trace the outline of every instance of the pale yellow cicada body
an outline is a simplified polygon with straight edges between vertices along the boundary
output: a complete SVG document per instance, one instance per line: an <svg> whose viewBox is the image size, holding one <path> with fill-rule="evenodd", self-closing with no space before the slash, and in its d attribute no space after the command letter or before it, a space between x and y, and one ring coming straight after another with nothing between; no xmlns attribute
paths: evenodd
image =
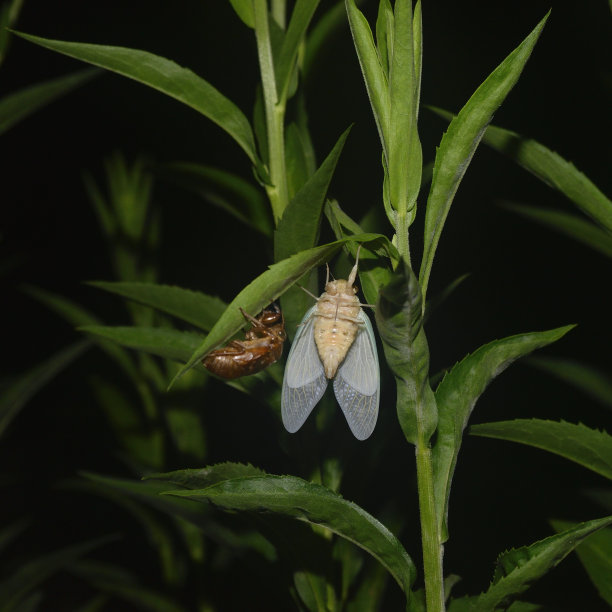
<svg viewBox="0 0 612 612"><path fill-rule="evenodd" d="M378 414L380 377L376 346L372 325L356 295L357 289L354 285L358 269L358 253L357 260L347 280L326 281L325 291L317 300L316 304L305 314L298 328L286 365L283 383L281 409L283 422L287 430L292 433L300 428L325 391L329 379L334 379L334 392L353 434L360 440L368 438L374 430Z"/></svg>

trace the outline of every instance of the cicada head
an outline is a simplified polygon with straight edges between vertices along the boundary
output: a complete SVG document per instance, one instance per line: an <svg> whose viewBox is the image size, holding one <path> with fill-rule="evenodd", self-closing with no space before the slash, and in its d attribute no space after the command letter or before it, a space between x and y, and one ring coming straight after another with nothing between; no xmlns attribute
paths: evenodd
<svg viewBox="0 0 612 612"><path fill-rule="evenodd" d="M276 304L272 304L271 306L266 308L257 318L259 322L267 327L270 327L278 324L282 322L283 318L282 314L280 310Z"/></svg>

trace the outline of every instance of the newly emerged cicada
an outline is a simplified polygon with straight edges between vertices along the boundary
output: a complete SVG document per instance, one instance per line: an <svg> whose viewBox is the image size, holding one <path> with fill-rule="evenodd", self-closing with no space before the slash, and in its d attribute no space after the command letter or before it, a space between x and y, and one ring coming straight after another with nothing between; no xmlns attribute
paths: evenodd
<svg viewBox="0 0 612 612"><path fill-rule="evenodd" d="M326 280L325 291L317 300L316 304L306 313L299 326L287 360L283 382L281 406L282 418L285 428L292 433L299 429L324 394L329 379L334 379L333 386L336 398L355 437L360 440L366 440L373 432L378 416L380 377L376 345L372 326L356 295L357 289L354 285L358 268L358 252L355 264L347 280Z"/></svg>
<svg viewBox="0 0 612 612"><path fill-rule="evenodd" d="M279 308L275 304L265 309L255 318L250 315L240 308L244 318L252 324L251 328L246 332L244 340L231 340L226 347L214 350L203 359L203 365L210 371L221 378L232 379L253 374L261 371L278 360L282 356L283 346L286 336L283 316Z"/></svg>

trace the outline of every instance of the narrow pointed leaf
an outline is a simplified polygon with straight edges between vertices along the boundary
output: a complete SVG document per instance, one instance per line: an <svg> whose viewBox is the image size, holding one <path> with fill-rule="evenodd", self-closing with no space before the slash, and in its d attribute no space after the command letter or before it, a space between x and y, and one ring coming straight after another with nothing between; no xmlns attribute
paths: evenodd
<svg viewBox="0 0 612 612"><path fill-rule="evenodd" d="M258 164L253 133L247 118L237 106L206 81L191 71L167 59L142 50L102 45L52 40L21 33L16 33L24 39L49 49L117 73L149 86L189 106L205 116L225 130L239 145L254 164Z"/></svg>
<svg viewBox="0 0 612 612"><path fill-rule="evenodd" d="M608 408L612 408L612 378L590 366L576 361L558 358L548 357L532 357L528 360L528 364L554 375L561 380L574 386L601 403Z"/></svg>
<svg viewBox="0 0 612 612"><path fill-rule="evenodd" d="M266 236L272 236L273 225L268 203L262 191L238 175L222 169L198 163L188 162L172 162L158 167L156 173L180 185L233 216L235 218Z"/></svg>
<svg viewBox="0 0 612 612"><path fill-rule="evenodd" d="M320 0L297 0L294 6L288 26L285 34L276 65L276 70L277 88L279 100L286 100L293 73L294 73L299 48L303 41L305 34L313 15L317 8Z"/></svg>
<svg viewBox="0 0 612 612"><path fill-rule="evenodd" d="M308 249L315 245L319 236L321 219L325 197L342 150L350 129L349 127L340 137L329 154L321 165L294 197L285 210L274 233L274 249L275 261L281 261L300 251ZM282 297L281 304L288 329L293 331L312 302L312 298L303 291L296 287ZM313 293L317 292L316 274L312 274L308 280L302 278L302 283Z"/></svg>
<svg viewBox="0 0 612 612"><path fill-rule="evenodd" d="M314 174L294 197L285 210L274 235L275 261L280 261L315 245L319 233L321 217L326 194L328 189L341 153L349 133L350 126L340 137L324 161Z"/></svg>
<svg viewBox="0 0 612 612"><path fill-rule="evenodd" d="M371 554L386 567L408 596L415 574L414 564L399 541L377 520L355 504L344 499L339 495L324 487L292 476L264 476L227 480L200 490L187 490L167 491L168 494L199 501L210 501L214 506L228 511L259 512L276 514L290 517L323 527L353 542Z"/></svg>
<svg viewBox="0 0 612 612"><path fill-rule="evenodd" d="M582 564L601 597L612 607L612 567L612 531L609 527L600 530L590 536L577 547L576 552ZM551 524L558 533L574 528L576 523L552 519Z"/></svg>
<svg viewBox="0 0 612 612"><path fill-rule="evenodd" d="M174 496L168 496L160 495L169 487L166 483L150 480L145 482L111 477L89 473L83 473L86 478L100 487L115 491L119 494L127 496L165 513L181 521L185 521L195 527L213 541L238 549L249 548L256 550L261 553L264 557L269 558L274 553L270 549L270 544L258 532L236 533L215 521L206 507L199 505L195 505L187 500Z"/></svg>
<svg viewBox="0 0 612 612"><path fill-rule="evenodd" d="M329 259L347 239L366 242L371 241L379 241L385 238L375 234L364 234L310 249L296 254L271 266L242 290L229 305L205 339L174 378L171 384L197 363L209 352L231 338L245 323L239 308L243 309L254 316L276 299L311 269Z"/></svg>
<svg viewBox="0 0 612 612"><path fill-rule="evenodd" d="M491 587L487 591L476 598L472 606L466 609L475 612L487 612L502 609L528 589L531 585L559 563L587 537L612 523L612 516L600 519L584 522L560 534L552 536L528 546L512 550L500 556Z"/></svg>
<svg viewBox="0 0 612 612"><path fill-rule="evenodd" d="M23 288L26 293L39 301L44 305L75 327L91 325L94 326L98 325L102 322L94 315L79 305L64 297L39 288L31 286ZM116 362L127 375L131 377L133 381L139 384L140 376L130 354L115 343L113 342L99 341L100 348Z"/></svg>
<svg viewBox="0 0 612 612"><path fill-rule="evenodd" d="M405 437L411 444L427 443L436 429L437 417L436 401L429 383L429 349L422 323L421 291L413 271L402 261L392 279L381 291L377 302L376 315L377 326L383 343L386 360L395 377L397 386L397 413Z"/></svg>
<svg viewBox="0 0 612 612"><path fill-rule="evenodd" d="M425 219L424 250L419 276L425 299L435 252L447 216L457 189L487 126L493 116L517 81L536 43L548 16L548 14L518 47L495 69L471 97L457 116L451 122L441 141L436 157L432 182L428 199Z"/></svg>
<svg viewBox="0 0 612 612"><path fill-rule="evenodd" d="M566 326L548 331L521 334L494 341L481 347L458 363L446 375L435 391L439 416L437 438L433 451L436 508L439 518L442 522L442 534L448 539L447 525L448 503L451 484L464 430L467 424L476 402L491 381L515 360L564 336L574 326Z"/></svg>
<svg viewBox="0 0 612 612"><path fill-rule="evenodd" d="M177 361L185 361L201 342L203 336L193 333L179 331L167 328L162 328L127 326L82 326L80 330L129 348L135 349Z"/></svg>
<svg viewBox="0 0 612 612"><path fill-rule="evenodd" d="M389 184L389 193L392 207L402 216L411 211L415 205L420 186L422 163L422 156L416 124L417 112L417 101L415 97L418 89L415 73L414 49L413 45L412 0L396 0L394 8L394 19L393 46L390 60L389 77L389 93L390 113L387 145Z"/></svg>
<svg viewBox="0 0 612 612"><path fill-rule="evenodd" d="M24 374L4 389L0 401L0 437L2 436L10 424L31 398L37 394L46 384L84 353L92 344L87 341L81 341L62 350Z"/></svg>
<svg viewBox="0 0 612 612"><path fill-rule="evenodd" d="M229 0L236 13L243 22L250 28L254 28L254 18L252 0Z"/></svg>
<svg viewBox="0 0 612 612"><path fill-rule="evenodd" d="M505 421L475 425L470 428L470 433L474 435L517 442L552 452L577 463L607 478L612 480L612 436L603 431L587 427L582 424L574 424L563 421L559 422L539 419L518 419L511 421Z"/></svg>
<svg viewBox="0 0 612 612"><path fill-rule="evenodd" d="M595 184L572 164L553 151L536 141L509 130L494 126L489 126L483 137L483 142L500 152L508 156L548 185L562 193L568 198L584 213L609 232L612 232L612 201L602 193Z"/></svg>
<svg viewBox="0 0 612 612"><path fill-rule="evenodd" d="M373 112L385 158L388 163L388 147L390 116L391 109L387 75L373 39L372 32L368 23L362 12L357 8L354 0L346 0L346 8L352 35L369 99Z"/></svg>
<svg viewBox="0 0 612 612"><path fill-rule="evenodd" d="M379 55L385 74L389 77L389 71L392 60L394 44L394 13L390 0L380 0L375 27L376 39L376 44Z"/></svg>
<svg viewBox="0 0 612 612"><path fill-rule="evenodd" d="M576 204L579 209L608 231L612 233L612 201L602 193L596 185L570 162L538 142L515 132L496 126L489 125L483 136L483 142L522 166L552 188L559 191ZM431 111L450 121L454 115L440 108L428 106Z"/></svg>
<svg viewBox="0 0 612 612"><path fill-rule="evenodd" d="M209 331L226 308L226 304L219 298L198 292L174 286L137 282L116 282L95 281L87 283L93 286L116 294L154 308L198 327L205 331Z"/></svg>
<svg viewBox="0 0 612 612"><path fill-rule="evenodd" d="M145 477L145 480L151 480L174 484L189 489L202 489L227 480L265 475L264 471L249 464L245 464L230 462L226 462L199 469L186 469L170 472L158 474L150 474Z"/></svg>
<svg viewBox="0 0 612 612"><path fill-rule="evenodd" d="M89 81L101 73L97 70L87 69L30 86L19 91L7 95L0 99L0 135L34 112Z"/></svg>
<svg viewBox="0 0 612 612"><path fill-rule="evenodd" d="M592 222L580 216L560 211L538 207L522 205L514 203L505 203L504 207L525 217L568 236L603 254L608 257L612 258L612 232L602 229ZM612 202L609 207L612 209Z"/></svg>

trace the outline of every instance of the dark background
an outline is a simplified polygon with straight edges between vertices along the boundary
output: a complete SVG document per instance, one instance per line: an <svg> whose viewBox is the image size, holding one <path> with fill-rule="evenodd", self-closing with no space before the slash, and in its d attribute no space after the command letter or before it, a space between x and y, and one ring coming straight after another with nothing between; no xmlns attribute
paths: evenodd
<svg viewBox="0 0 612 612"><path fill-rule="evenodd" d="M4 375L17 374L68 343L77 334L18 290L23 283L38 285L84 303L112 325L125 322L118 302L80 284L82 280L112 278L106 250L80 177L86 169L102 180L102 160L118 149L130 159L144 153L151 161L196 161L228 169L250 178L249 161L225 133L190 109L150 89L113 74L106 74L29 118L2 136L1 260L13 262L4 277ZM572 210L570 203L506 159L482 145L460 186L439 247L432 275L432 295L465 271L472 275L432 318L428 328L433 372L449 366L488 340L577 322L578 328L545 353L578 359L610 373L610 263L595 252L511 214L497 205L504 200ZM524 1L425 3L422 102L457 111L489 73L519 44L552 5L552 15L521 78L493 122L531 137L568 158L605 192L610 194L610 8L605 0L579 3ZM526 544L551 533L547 518L586 520L604 513L581 496L581 489L605 484L597 476L557 457L525 447L466 436L451 499L451 539L446 552L446 570L464 576L457 590L473 593L486 588L495 556L504 549ZM250 117L258 75L254 39L225 2L176 1L95 3L53 0L26 1L17 29L44 37L140 48L167 57L205 77ZM271 263L270 248L260 237L209 205L159 180L154 196L162 211L162 244L157 257L163 281L230 298ZM307 93L310 123L319 162L350 123L354 124L330 191L355 219L381 203L380 149L348 29L343 28L329 46ZM64 374L27 408L11 430L4 468L48 483L84 468L111 473L117 468L107 449L113 442L92 401L71 405L70 398L81 397L78 376ZM592 427L609 427L609 414L574 389L518 363L491 386L476 408L472 422L534 417L580 421ZM247 460L276 472L287 467L275 441L280 423L245 415L237 411L210 416L211 461ZM0 95L81 68L81 64L15 38L0 74ZM532 600L555 601L555 610L604 609L575 558L570 558L534 588ZM380 495L388 497L411 485L411 455L392 450L377 478ZM432 160L446 124L423 109L420 128L425 162ZM220 405L239 405L242 399L224 388L216 388ZM58 518L61 528L49 540L75 541L70 525ZM90 356L74 367L83 374L105 363ZM422 214L412 232L413 252L419 253ZM364 9L373 17L377 3L368 3ZM405 540L408 551L417 558L416 547ZM365 499L344 494L369 509ZM584 608L585 593L594 599Z"/></svg>

